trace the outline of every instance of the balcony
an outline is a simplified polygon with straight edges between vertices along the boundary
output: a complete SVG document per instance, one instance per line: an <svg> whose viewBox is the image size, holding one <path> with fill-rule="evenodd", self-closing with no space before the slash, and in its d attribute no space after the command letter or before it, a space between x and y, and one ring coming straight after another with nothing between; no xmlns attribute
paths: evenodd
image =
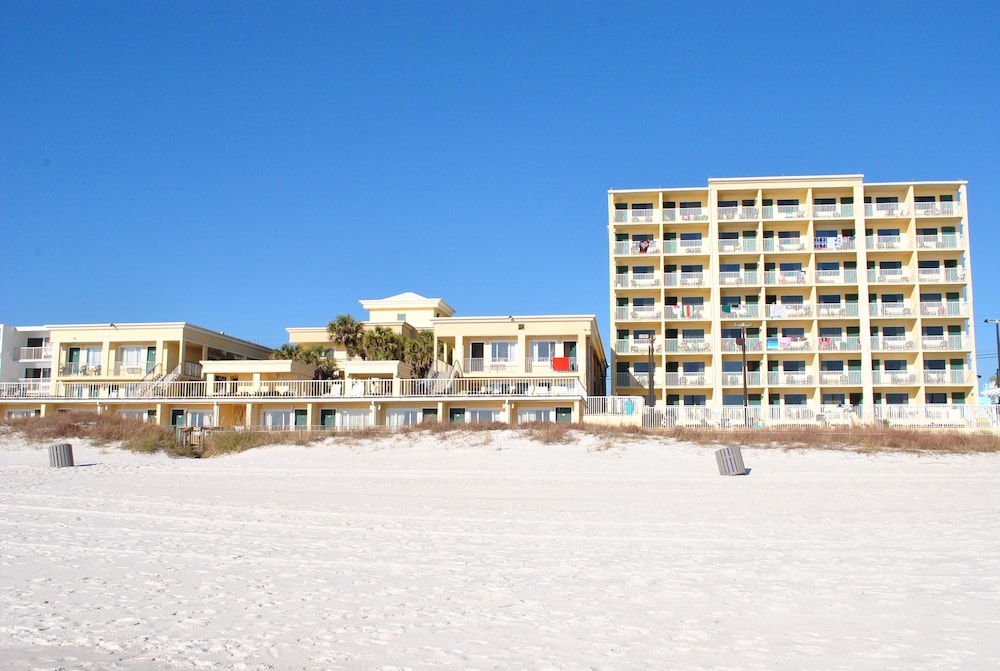
<svg viewBox="0 0 1000 671"><path fill-rule="evenodd" d="M679 208L675 210L676 214L669 221L693 222L708 221L709 217L707 212L707 208L697 207L689 207L687 208ZM665 215L669 210L664 210ZM665 217L664 222L669 220Z"/></svg>
<svg viewBox="0 0 1000 671"><path fill-rule="evenodd" d="M961 335L951 335L947 336L942 335L938 336L923 336L921 340L922 349L926 351L932 351L937 350L944 351L951 350L958 351L967 350L968 346L966 338Z"/></svg>
<svg viewBox="0 0 1000 671"><path fill-rule="evenodd" d="M831 386L862 385L862 373L859 371L821 371L820 376L820 384L826 386Z"/></svg>
<svg viewBox="0 0 1000 671"><path fill-rule="evenodd" d="M39 347L20 347L19 361L44 361L51 360L52 354L52 346L50 344Z"/></svg>
<svg viewBox="0 0 1000 671"><path fill-rule="evenodd" d="M742 353L742 348L736 338L723 338L721 342L722 352L737 352ZM746 338L746 351L749 353L762 351L763 347L763 341L759 338Z"/></svg>
<svg viewBox="0 0 1000 671"><path fill-rule="evenodd" d="M814 384L814 375L804 372L768 372L768 386L782 385L791 386L806 386Z"/></svg>
<svg viewBox="0 0 1000 671"><path fill-rule="evenodd" d="M920 314L924 317L968 317L968 312L965 300L959 300L955 301L931 302L920 302Z"/></svg>
<svg viewBox="0 0 1000 671"><path fill-rule="evenodd" d="M767 306L767 319L797 319L812 318L813 310L811 305L793 303L791 304L773 304Z"/></svg>
<svg viewBox="0 0 1000 671"><path fill-rule="evenodd" d="M654 353L662 353L664 349L661 338L653 338L652 341L644 339L636 339L627 338L615 340L615 354L649 354L650 342L652 342Z"/></svg>
<svg viewBox="0 0 1000 671"><path fill-rule="evenodd" d="M100 376L102 367L98 364L86 364L78 363L70 363L62 364L59 368L59 374L62 376Z"/></svg>
<svg viewBox="0 0 1000 671"><path fill-rule="evenodd" d="M911 283L911 275L902 269L868 269L867 274L869 283L896 284L907 284Z"/></svg>
<svg viewBox="0 0 1000 671"><path fill-rule="evenodd" d="M854 215L854 209L853 204L817 204L813 206L813 219L853 219Z"/></svg>
<svg viewBox="0 0 1000 671"><path fill-rule="evenodd" d="M857 284L857 273L856 269L844 269L842 270L816 270L816 284Z"/></svg>
<svg viewBox="0 0 1000 671"><path fill-rule="evenodd" d="M684 386L711 386L710 378L706 372L688 373L669 372L665 374L665 386L671 387Z"/></svg>
<svg viewBox="0 0 1000 671"><path fill-rule="evenodd" d="M777 206L764 206L762 209L762 218L766 220L786 220L807 219L807 213L804 206L796 205L781 205Z"/></svg>
<svg viewBox="0 0 1000 671"><path fill-rule="evenodd" d="M969 377L969 371L963 370L925 370L923 372L923 383L930 385L964 385L968 383Z"/></svg>
<svg viewBox="0 0 1000 671"><path fill-rule="evenodd" d="M703 339L686 338L688 339L665 339L665 351L669 353L707 353L711 351L711 342Z"/></svg>
<svg viewBox="0 0 1000 671"><path fill-rule="evenodd" d="M759 285L759 275L757 271L726 271L719 273L719 281L721 286Z"/></svg>
<svg viewBox="0 0 1000 671"><path fill-rule="evenodd" d="M657 240L644 240L642 241L616 241L614 244L614 253L619 256L630 255L635 255L658 254L660 251L660 246Z"/></svg>
<svg viewBox="0 0 1000 671"><path fill-rule="evenodd" d="M705 285L705 273L698 271L692 271L690 272L681 272L679 275L679 286L686 287L699 287Z"/></svg>
<svg viewBox="0 0 1000 671"><path fill-rule="evenodd" d="M732 387L742 387L743 383L743 374L739 372L734 373L723 373L723 377L722 382L723 386ZM748 371L746 383L748 387L759 387L762 383L762 374L758 371Z"/></svg>
<svg viewBox="0 0 1000 671"><path fill-rule="evenodd" d="M757 242L756 238L739 238L737 239L719 239L718 244L719 252L723 254L757 253Z"/></svg>
<svg viewBox="0 0 1000 671"><path fill-rule="evenodd" d="M810 279L810 272L804 269L800 270L770 270L764 272L765 285L803 285L809 283Z"/></svg>
<svg viewBox="0 0 1000 671"><path fill-rule="evenodd" d="M812 247L812 240L802 237L797 237L793 238L763 238L763 252L799 252L810 251Z"/></svg>
<svg viewBox="0 0 1000 671"><path fill-rule="evenodd" d="M847 237L839 236L837 237L817 237L813 239L813 247L817 252L838 251L852 251L856 249L856 241L854 237Z"/></svg>
<svg viewBox="0 0 1000 671"><path fill-rule="evenodd" d="M30 398L51 396L52 384L51 379L43 378L23 378L16 382L0 383L0 398Z"/></svg>
<svg viewBox="0 0 1000 671"><path fill-rule="evenodd" d="M662 307L657 306L621 306L616 308L615 313L616 320L621 321L658 321L662 319L663 315Z"/></svg>
<svg viewBox="0 0 1000 671"><path fill-rule="evenodd" d="M661 278L659 273L655 272L647 273L620 273L615 275L615 284L616 288L657 288L661 286Z"/></svg>
<svg viewBox="0 0 1000 671"><path fill-rule="evenodd" d="M914 385L918 384L918 376L914 373L903 370L901 371L873 371L873 384L878 385Z"/></svg>
<svg viewBox="0 0 1000 671"><path fill-rule="evenodd" d="M874 317L897 318L904 318L914 316L914 310L911 304L904 302L884 302L882 303L869 303L869 316Z"/></svg>
<svg viewBox="0 0 1000 671"><path fill-rule="evenodd" d="M871 250L887 251L907 249L912 249L913 244L911 236L906 235L874 235L865 237L866 249Z"/></svg>
<svg viewBox="0 0 1000 671"><path fill-rule="evenodd" d="M760 309L758 304L741 304L739 305L728 305L728 312L725 305L720 308L720 319L736 319L759 318Z"/></svg>
<svg viewBox="0 0 1000 671"><path fill-rule="evenodd" d="M711 318L711 311L708 306L702 305L684 304L686 305L669 305L665 306L665 318L669 320L702 320Z"/></svg>
<svg viewBox="0 0 1000 671"><path fill-rule="evenodd" d="M898 203L876 203L878 204L865 203L865 218L904 218L908 216L906 207L902 204Z"/></svg>
<svg viewBox="0 0 1000 671"><path fill-rule="evenodd" d="M633 210L616 210L614 216L615 223L634 223L638 224L645 223L653 223L657 217L658 211L653 209L635 209Z"/></svg>
<svg viewBox="0 0 1000 671"><path fill-rule="evenodd" d="M809 339L805 337L779 337L773 336L767 338L766 343L768 352L781 351L806 351L811 349Z"/></svg>
<svg viewBox="0 0 1000 671"><path fill-rule="evenodd" d="M952 217L961 216L961 203L955 202L916 202L914 205L914 212L916 217Z"/></svg>
<svg viewBox="0 0 1000 671"><path fill-rule="evenodd" d="M511 357L486 358L482 357L473 357L463 359L464 371L467 373L474 374L487 372L492 373L515 372L519 370L519 363L518 359Z"/></svg>
<svg viewBox="0 0 1000 671"><path fill-rule="evenodd" d="M649 374L640 372L618 372L615 377L615 383L617 388L622 389L628 388L647 389L649 381Z"/></svg>
<svg viewBox="0 0 1000 671"><path fill-rule="evenodd" d="M857 352L861 351L861 338L857 336L847 336L849 337L830 338L822 337L818 339L818 347L820 351L834 351Z"/></svg>
<svg viewBox="0 0 1000 671"><path fill-rule="evenodd" d="M754 206L737 206L733 207L718 207L718 218L721 221L736 220L748 221L746 220L758 220L760 215L760 209Z"/></svg>
<svg viewBox="0 0 1000 671"><path fill-rule="evenodd" d="M681 239L679 242L679 253L688 254L707 254L707 246L705 243L705 239L697 239L687 240Z"/></svg>
<svg viewBox="0 0 1000 671"><path fill-rule="evenodd" d="M821 318L855 318L859 316L859 305L856 303L822 303L817 306L817 316Z"/></svg>
<svg viewBox="0 0 1000 671"><path fill-rule="evenodd" d="M961 236L956 233L944 233L937 235L920 235L916 236L917 249L960 249L963 244Z"/></svg>
<svg viewBox="0 0 1000 671"><path fill-rule="evenodd" d="M872 351L911 351L915 349L915 343L912 337L908 336L871 336L871 347Z"/></svg>
<svg viewBox="0 0 1000 671"><path fill-rule="evenodd" d="M942 268L922 268L918 269L918 280L922 283L964 283L966 279L965 268Z"/></svg>

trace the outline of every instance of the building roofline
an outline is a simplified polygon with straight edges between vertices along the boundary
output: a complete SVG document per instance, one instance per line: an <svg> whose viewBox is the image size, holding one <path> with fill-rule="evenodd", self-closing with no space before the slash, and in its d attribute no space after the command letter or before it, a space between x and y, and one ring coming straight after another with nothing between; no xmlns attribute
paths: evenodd
<svg viewBox="0 0 1000 671"><path fill-rule="evenodd" d="M272 347L217 331L183 321L181 322L117 322L82 324L55 324L45 325L43 329L54 330L105 330L109 328L178 328L187 329L202 334L222 337L251 346L273 351Z"/></svg>

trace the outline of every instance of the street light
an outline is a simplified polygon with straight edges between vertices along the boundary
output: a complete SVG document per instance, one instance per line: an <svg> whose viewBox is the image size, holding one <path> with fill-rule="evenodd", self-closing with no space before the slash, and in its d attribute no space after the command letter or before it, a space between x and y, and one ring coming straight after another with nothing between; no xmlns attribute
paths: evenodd
<svg viewBox="0 0 1000 671"><path fill-rule="evenodd" d="M654 373L655 369L654 352L654 336L651 334L644 334L644 338L648 341L648 364L649 370L648 374L646 402L648 407L655 407L656 403L656 397L654 387Z"/></svg>
<svg viewBox="0 0 1000 671"><path fill-rule="evenodd" d="M996 385L997 389L1000 389L1000 319L984 319L985 323L990 323L995 324L997 349L997 360ZM997 403L1000 403L1000 396L998 396Z"/></svg>
<svg viewBox="0 0 1000 671"><path fill-rule="evenodd" d="M745 425L749 422L748 401L747 367L746 344L746 329L753 324L747 322L737 322L732 325L741 329L741 335L737 342L740 345L742 353L742 367L743 389L743 402L745 417Z"/></svg>

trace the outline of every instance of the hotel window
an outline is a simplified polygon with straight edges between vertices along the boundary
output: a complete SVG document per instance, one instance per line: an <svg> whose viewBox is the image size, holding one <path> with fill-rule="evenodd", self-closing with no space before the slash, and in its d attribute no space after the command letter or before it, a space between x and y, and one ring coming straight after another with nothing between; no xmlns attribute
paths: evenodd
<svg viewBox="0 0 1000 671"><path fill-rule="evenodd" d="M531 354L533 362L549 362L555 354L556 343L553 341L533 341L531 345Z"/></svg>
<svg viewBox="0 0 1000 671"><path fill-rule="evenodd" d="M516 341L492 341L490 345L491 347L491 360L494 362L502 362L511 363L516 360Z"/></svg>

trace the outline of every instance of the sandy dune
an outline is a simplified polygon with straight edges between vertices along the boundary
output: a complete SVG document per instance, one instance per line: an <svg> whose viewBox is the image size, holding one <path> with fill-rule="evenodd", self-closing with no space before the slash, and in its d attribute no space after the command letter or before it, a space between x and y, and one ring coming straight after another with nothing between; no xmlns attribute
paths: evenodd
<svg viewBox="0 0 1000 671"><path fill-rule="evenodd" d="M74 443L77 468L49 468L46 452L8 441L0 447L0 662L11 669L1000 669L1000 456L870 456L830 452L744 451L749 477L720 477L710 449L639 442L601 450L593 438L558 447L533 444L506 432L451 439L272 448L203 461L136 455Z"/></svg>

